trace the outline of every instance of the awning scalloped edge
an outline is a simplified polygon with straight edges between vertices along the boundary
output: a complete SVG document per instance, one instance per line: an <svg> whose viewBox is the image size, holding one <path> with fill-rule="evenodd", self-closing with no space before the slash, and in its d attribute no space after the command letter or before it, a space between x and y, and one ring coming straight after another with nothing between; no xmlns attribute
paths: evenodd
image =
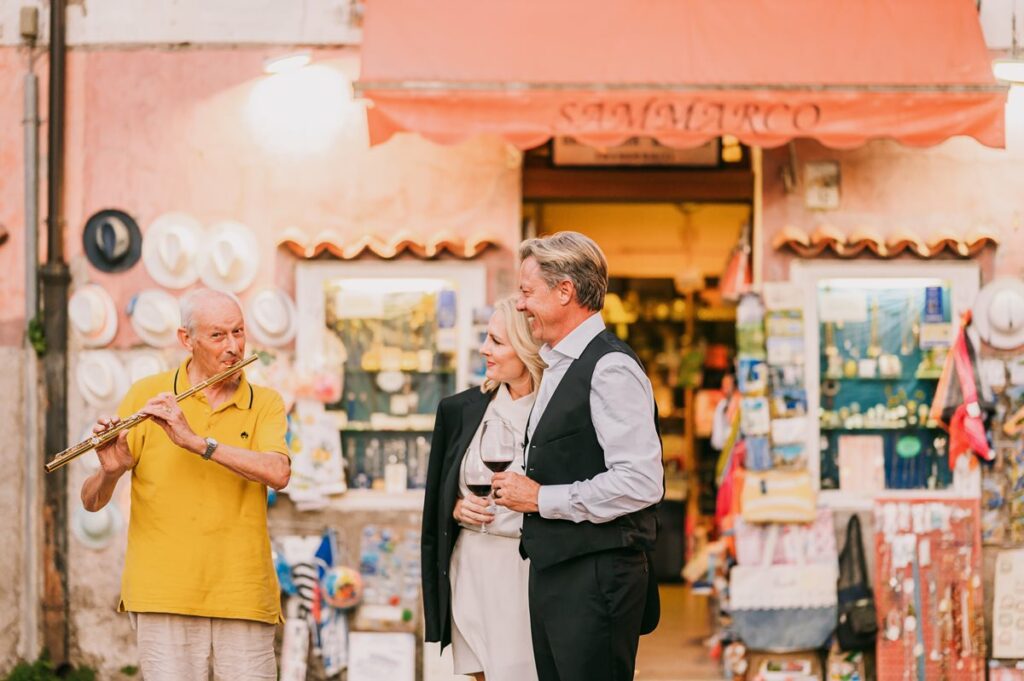
<svg viewBox="0 0 1024 681"><path fill-rule="evenodd" d="M352 260L368 253L384 259L392 259L408 252L422 259L432 259L446 253L461 259L470 259L478 256L489 247L500 246L500 241L492 237L482 235L460 238L448 232L441 232L426 238L417 238L409 232L401 231L387 238L374 235L365 235L359 238L346 240L335 232L322 232L312 239L299 229L291 228L284 231L278 241L278 247L283 247L300 258L309 259L320 257L325 253L342 260Z"/></svg>
<svg viewBox="0 0 1024 681"><path fill-rule="evenodd" d="M842 258L852 258L864 255L871 255L885 259L894 258L906 252L924 259L940 257L945 254L960 258L972 258L989 246L998 246L999 238L989 231L976 231L962 237L950 232L936 233L926 238L908 230L898 231L885 238L870 229L854 230L847 234L835 227L826 225L819 227L809 234L798 227L788 226L773 238L772 247L776 250L788 250L802 258L812 258L824 255L832 255Z"/></svg>

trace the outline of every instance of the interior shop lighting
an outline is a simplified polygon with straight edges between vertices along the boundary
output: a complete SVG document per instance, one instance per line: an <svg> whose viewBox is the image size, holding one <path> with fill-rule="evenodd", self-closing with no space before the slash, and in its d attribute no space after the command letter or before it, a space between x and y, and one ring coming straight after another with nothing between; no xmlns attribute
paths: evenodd
<svg viewBox="0 0 1024 681"><path fill-rule="evenodd" d="M279 74L293 71L308 65L311 61L311 56L309 52L296 52L269 58L264 61L264 72L267 74Z"/></svg>

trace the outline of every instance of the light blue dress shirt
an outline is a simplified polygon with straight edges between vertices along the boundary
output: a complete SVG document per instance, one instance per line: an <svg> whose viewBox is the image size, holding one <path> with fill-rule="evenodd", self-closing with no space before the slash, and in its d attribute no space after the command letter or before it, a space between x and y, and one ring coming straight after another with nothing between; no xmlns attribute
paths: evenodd
<svg viewBox="0 0 1024 681"><path fill-rule="evenodd" d="M637 362L623 352L611 352L602 357L596 365L591 382L590 401L591 416L598 440L604 452L606 471L590 479L569 484L540 486L538 500L539 513L543 518L603 523L650 506L661 499L663 491L663 469L661 444L654 424L654 401L651 383ZM595 313L572 331L554 347L544 344L539 352L547 367L544 371L528 426L531 439L543 412L570 365L605 327L599 313Z"/></svg>

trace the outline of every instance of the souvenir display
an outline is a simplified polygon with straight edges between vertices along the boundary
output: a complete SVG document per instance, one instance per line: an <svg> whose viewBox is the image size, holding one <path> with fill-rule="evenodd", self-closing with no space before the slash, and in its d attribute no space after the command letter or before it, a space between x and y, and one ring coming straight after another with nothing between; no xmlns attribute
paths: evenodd
<svg viewBox="0 0 1024 681"><path fill-rule="evenodd" d="M161 289L145 289L134 296L128 305L128 312L133 330L142 342L152 347L164 348L178 345L177 333L181 322L179 302L175 297Z"/></svg>
<svg viewBox="0 0 1024 681"><path fill-rule="evenodd" d="M977 500L904 499L884 498L875 501L876 574L874 594L881 629L877 647L879 681L911 679L985 679L986 653L981 564L980 521Z"/></svg>
<svg viewBox="0 0 1024 681"><path fill-rule="evenodd" d="M833 647L828 656L825 681L867 681L865 658L865 653L858 651L842 651Z"/></svg>
<svg viewBox="0 0 1024 681"><path fill-rule="evenodd" d="M326 495L344 493L347 489L341 445L336 422L323 409L323 404L307 401L298 403L288 418L288 431L286 439L291 455L291 476L288 485L283 491L290 496L300 510L323 507Z"/></svg>
<svg viewBox="0 0 1024 681"><path fill-rule="evenodd" d="M1017 659L1024 658L1024 549L999 552L996 562L994 581L994 594L992 620L992 651L993 657L1005 659Z"/></svg>
<svg viewBox="0 0 1024 681"><path fill-rule="evenodd" d="M360 552L360 572L363 583L363 599L355 613L355 624L357 629L394 630L412 631L415 627L414 616L420 606L419 596L420 574L420 536L418 531L385 526L367 525L362 529Z"/></svg>
<svg viewBox="0 0 1024 681"><path fill-rule="evenodd" d="M837 588L839 615L836 631L836 642L842 651L873 651L876 645L878 626L877 608L874 599L861 533L860 517L853 513L847 525L845 544L839 556L839 578Z"/></svg>
<svg viewBox="0 0 1024 681"><path fill-rule="evenodd" d="M1010 661L990 660L988 676L989 681L1024 681L1024 661Z"/></svg>
<svg viewBox="0 0 1024 681"><path fill-rule="evenodd" d="M100 210L89 218L83 230L83 248L89 262L100 271L111 273L123 272L134 266L139 260L142 249L142 236L136 221L124 211L114 209Z"/></svg>
<svg viewBox="0 0 1024 681"><path fill-rule="evenodd" d="M142 260L148 274L157 284L170 289L184 289L195 283L199 279L198 256L204 241L202 226L196 219L186 213L173 212L160 215L149 225L142 251Z"/></svg>
<svg viewBox="0 0 1024 681"><path fill-rule="evenodd" d="M260 291L251 297L247 306L247 331L256 343L267 346L278 347L289 344L294 338L297 330L297 315L295 304L289 295L281 289L268 288Z"/></svg>
<svg viewBox="0 0 1024 681"><path fill-rule="evenodd" d="M260 270L260 256L258 239L252 229L238 222L224 221L211 226L203 238L203 247L198 251L197 266L201 280L209 288L237 293L244 291L252 284Z"/></svg>
<svg viewBox="0 0 1024 681"><path fill-rule="evenodd" d="M945 461L948 440L929 410L952 335L949 285L939 280L908 280L898 286L880 287L867 280L826 280L820 283L817 292L821 342L819 350L820 376L821 487L863 494L878 492L878 480L870 472L884 472L883 486L887 489L938 489L948 487L953 476ZM862 455L871 457L872 467L864 463L860 451L866 448ZM871 436L861 441L850 436Z"/></svg>
<svg viewBox="0 0 1024 681"><path fill-rule="evenodd" d="M87 284L78 288L68 301L68 316L72 330L84 346L90 348L98 348L108 345L115 337L118 327L118 315L113 298L104 288L96 284Z"/></svg>
<svg viewBox="0 0 1024 681"><path fill-rule="evenodd" d="M434 287L415 281L389 280L388 286L368 287L365 280L336 279L328 282L325 292L325 321L328 338L342 346L346 360L342 366L342 393L339 400L325 405L341 426L342 451L346 462L347 482L350 488L398 491L422 488L426 482L427 459L434 416L441 397L455 392L456 371L455 330L457 296L442 279L430 282Z"/></svg>
<svg viewBox="0 0 1024 681"><path fill-rule="evenodd" d="M130 386L128 373L116 353L109 350L92 350L79 353L75 374L79 394L83 396L87 404L93 407L104 408L116 407L127 392Z"/></svg>

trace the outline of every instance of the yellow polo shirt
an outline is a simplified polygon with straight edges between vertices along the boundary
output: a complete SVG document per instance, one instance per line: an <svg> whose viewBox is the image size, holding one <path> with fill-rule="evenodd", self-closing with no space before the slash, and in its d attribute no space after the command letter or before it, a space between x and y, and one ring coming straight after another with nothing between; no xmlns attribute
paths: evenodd
<svg viewBox="0 0 1024 681"><path fill-rule="evenodd" d="M127 441L135 461L131 479L131 509L119 611L167 613L250 620L274 624L282 621L278 580L272 562L267 523L267 495L265 485L244 479L221 465L176 446L156 423L150 420L131 430ZM243 376L233 397L214 410L201 392L179 403L190 426L201 437L211 437L224 444L256 451L288 453L285 440L286 418L282 397L271 389L251 385ZM188 358L177 369L142 379L133 385L117 411L122 418L136 412L150 399L163 391L179 394L189 387Z"/></svg>

